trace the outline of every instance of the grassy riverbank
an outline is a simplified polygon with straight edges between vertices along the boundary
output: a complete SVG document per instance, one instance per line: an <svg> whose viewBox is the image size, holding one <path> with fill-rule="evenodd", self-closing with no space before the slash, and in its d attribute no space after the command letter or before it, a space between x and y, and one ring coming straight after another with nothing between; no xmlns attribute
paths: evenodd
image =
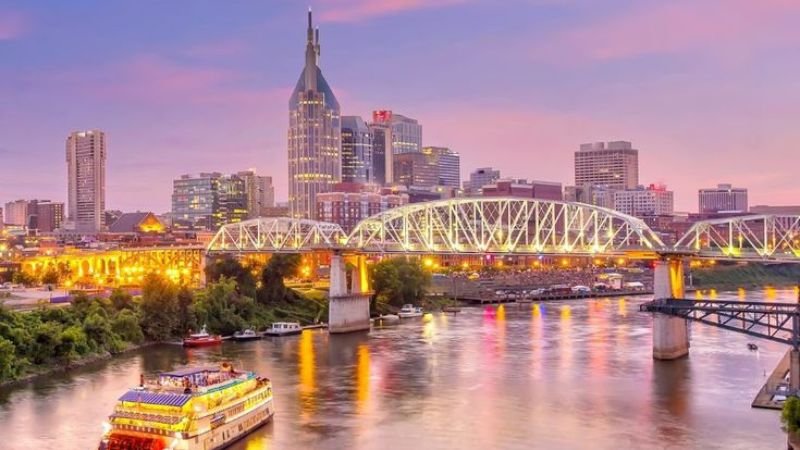
<svg viewBox="0 0 800 450"><path fill-rule="evenodd" d="M710 287L717 288L761 288L765 286L782 287L793 287L800 284L800 264L774 264L770 265L756 264L718 265L708 268L695 268L691 270L693 285L700 288Z"/></svg>

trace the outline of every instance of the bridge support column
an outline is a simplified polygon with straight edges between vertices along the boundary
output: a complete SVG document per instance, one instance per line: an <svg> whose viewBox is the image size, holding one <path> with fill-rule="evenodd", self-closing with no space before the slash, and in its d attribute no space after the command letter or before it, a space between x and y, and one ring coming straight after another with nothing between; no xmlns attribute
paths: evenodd
<svg viewBox="0 0 800 450"><path fill-rule="evenodd" d="M796 349L791 349L790 352L789 377L790 385L790 390L796 394L800 388L800 352Z"/></svg>
<svg viewBox="0 0 800 450"><path fill-rule="evenodd" d="M689 345L688 321L682 318L656 313L654 317L653 334L653 358L661 360L672 360L688 355ZM654 300L668 300L674 298L683 298L685 293L684 287L683 266L681 258L666 258L655 261L654 282Z"/></svg>
<svg viewBox="0 0 800 450"><path fill-rule="evenodd" d="M352 273L352 292L348 292L346 277L346 268L344 260L341 254L337 252L331 256L330 274L329 319L328 328L330 333L345 333L368 330L370 329L369 302L371 294L368 289L368 279L364 257L359 254L356 266Z"/></svg>

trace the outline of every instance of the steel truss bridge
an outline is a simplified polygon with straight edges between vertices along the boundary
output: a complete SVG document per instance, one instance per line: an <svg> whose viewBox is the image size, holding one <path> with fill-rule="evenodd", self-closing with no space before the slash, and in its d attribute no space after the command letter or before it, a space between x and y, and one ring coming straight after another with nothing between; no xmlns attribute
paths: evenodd
<svg viewBox="0 0 800 450"><path fill-rule="evenodd" d="M605 208L579 203L503 197L499 198L463 198L411 204L389 210L363 220L348 234L337 224L294 218L259 218L223 226L207 247L207 253L270 253L336 250L384 254L488 254L511 255L619 256L638 258L656 258L660 255L677 253L688 257L740 261L800 263L800 216L784 215L748 215L696 222L675 246L665 246L659 236L640 219Z"/></svg>
<svg viewBox="0 0 800 450"><path fill-rule="evenodd" d="M687 319L725 329L740 332L756 337L791 345L794 350L798 350L800 343L800 304L794 303L775 303L732 301L671 299L661 299L645 303L639 306L641 311L660 313Z"/></svg>

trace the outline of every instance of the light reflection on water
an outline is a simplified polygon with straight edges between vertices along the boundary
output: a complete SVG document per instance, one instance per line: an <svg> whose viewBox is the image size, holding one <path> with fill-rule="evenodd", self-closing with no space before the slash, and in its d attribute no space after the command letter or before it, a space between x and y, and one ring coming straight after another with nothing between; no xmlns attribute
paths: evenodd
<svg viewBox="0 0 800 450"><path fill-rule="evenodd" d="M275 386L277 414L274 422L232 447L238 450L306 448L415 449L558 448L781 448L786 444L776 412L750 409L750 401L786 348L778 343L759 342L759 352L747 351L747 336L697 324L692 325L691 357L670 363L651 360L651 316L637 311L644 298L631 297L537 304L465 308L455 316L437 313L423 319L403 320L399 325L378 327L369 334L329 335L320 331L307 331L299 336L267 339L250 343L226 343L222 348L186 350L170 346L156 347L0 392L0 434L15 438L2 444L4 449L94 448L102 422L125 389L136 384L140 372L152 373L188 363L199 364L227 359L271 377ZM797 297L793 290L747 292L747 300L792 301ZM718 298L741 299L741 291L714 293Z"/></svg>

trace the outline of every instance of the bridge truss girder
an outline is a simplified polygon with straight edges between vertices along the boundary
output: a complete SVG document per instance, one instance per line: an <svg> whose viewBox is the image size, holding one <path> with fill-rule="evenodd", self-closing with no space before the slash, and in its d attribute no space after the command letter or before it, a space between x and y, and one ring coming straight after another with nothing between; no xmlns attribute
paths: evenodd
<svg viewBox="0 0 800 450"><path fill-rule="evenodd" d="M208 252L277 252L292 253L320 249L333 249L342 247L346 239L346 234L338 224L301 219L296 219L284 217L268 218L259 218L225 225L219 229L207 248Z"/></svg>
<svg viewBox="0 0 800 450"><path fill-rule="evenodd" d="M499 254L535 255L540 254L579 255L584 256L625 254L631 251L652 251L664 247L660 239L642 220L611 210L586 204L522 198L464 198L412 204L389 210L366 219L359 223L348 238L348 246L366 252L392 253Z"/></svg>
<svg viewBox="0 0 800 450"><path fill-rule="evenodd" d="M663 300L655 300L640 305L640 311L660 313L683 318L729 330L790 345L796 350L800 344L800 304L790 303L775 303L707 300L667 299Z"/></svg>
<svg viewBox="0 0 800 450"><path fill-rule="evenodd" d="M675 249L688 249L694 252L697 256L723 259L744 260L768 260L800 262L800 216L792 215L749 215L701 221L694 224L675 245Z"/></svg>

